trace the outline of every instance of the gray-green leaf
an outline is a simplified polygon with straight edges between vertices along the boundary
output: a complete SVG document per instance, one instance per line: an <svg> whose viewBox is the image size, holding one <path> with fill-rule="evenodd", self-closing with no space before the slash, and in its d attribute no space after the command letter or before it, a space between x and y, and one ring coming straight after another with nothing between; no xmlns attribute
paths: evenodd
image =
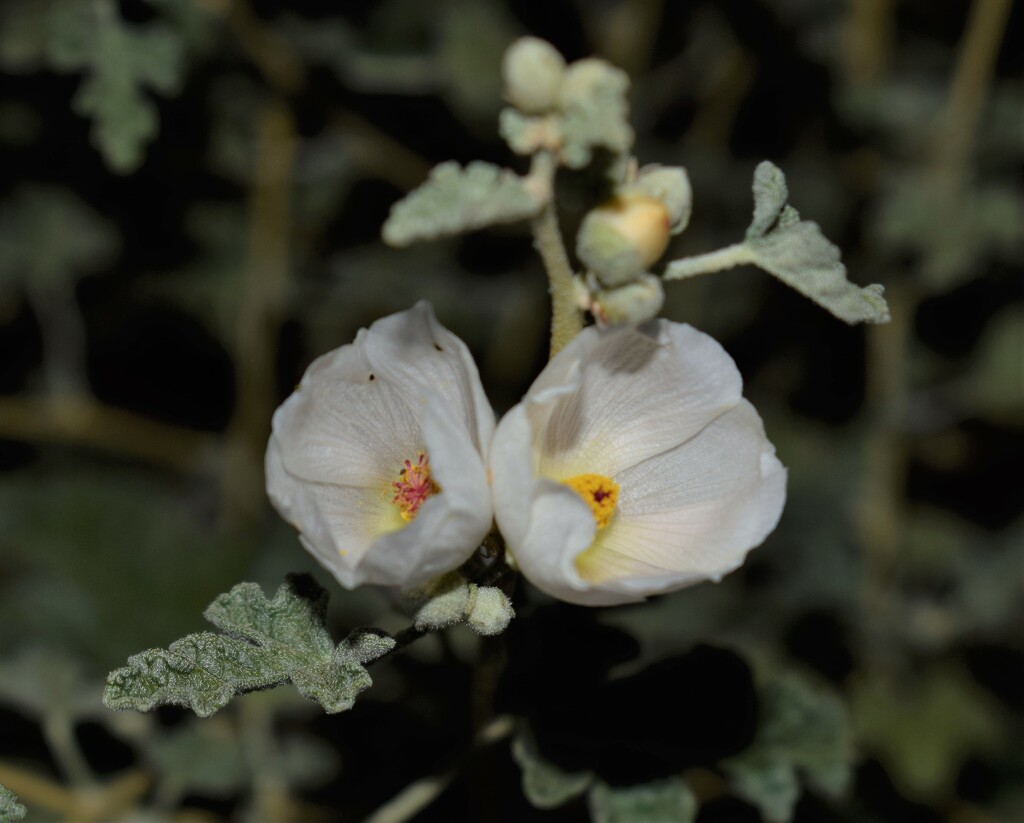
<svg viewBox="0 0 1024 823"><path fill-rule="evenodd" d="M350 709L358 693L373 683L364 665L393 648L394 638L368 630L355 632L335 647L324 624L328 595L309 575L290 575L269 602L257 584L243 583L217 598L205 612L206 618L226 634L206 632L189 635L171 644L167 650L152 649L130 657L127 666L109 674L103 701L111 708L146 711L166 702L185 706L206 717L224 706L236 694L292 682L303 696L319 702L329 714Z"/></svg>
<svg viewBox="0 0 1024 823"><path fill-rule="evenodd" d="M753 218L743 242L715 252L674 261L666 268L665 279L680 279L745 264L753 264L772 274L847 323L886 323L891 318L882 285L874 284L862 288L850 282L838 248L825 237L816 223L800 219L799 212L785 203L788 193L783 173L767 160L756 168L753 187L755 204Z"/></svg>
<svg viewBox="0 0 1024 823"><path fill-rule="evenodd" d="M594 780L594 776L590 771L571 773L567 773L543 757L538 750L532 734L525 730L517 734L512 743L511 749L513 758L522 771L522 788L527 800L535 807L541 809L553 809L580 795L590 787Z"/></svg>
<svg viewBox="0 0 1024 823"><path fill-rule="evenodd" d="M492 224L512 222L532 217L544 203L525 186L523 179L511 171L488 163L474 162L463 168L453 161L439 164L431 173L427 182L393 205L382 231L384 241L394 246L405 246L415 242L478 229Z"/></svg>
<svg viewBox="0 0 1024 823"><path fill-rule="evenodd" d="M588 797L591 815L593 823L692 823L696 818L698 803L696 796L682 780L674 778L666 780L624 788L615 788L602 784L595 785Z"/></svg>
<svg viewBox="0 0 1024 823"><path fill-rule="evenodd" d="M768 161L762 161L755 171L753 187L755 205L753 218L746 235L746 241L753 263L777 277L849 324L861 322L885 323L890 317L882 286L874 284L861 288L849 282L839 249L824 236L816 222L801 220L797 211L786 204L788 192L783 172Z"/></svg>
<svg viewBox="0 0 1024 823"><path fill-rule="evenodd" d="M48 288L100 268L108 262L117 250L119 239L113 227L90 207L69 191L54 186L31 184L17 189L0 207L0 280Z"/></svg>
<svg viewBox="0 0 1024 823"><path fill-rule="evenodd" d="M74 110L93 119L93 139L112 169L122 173L132 172L142 162L144 146L157 134L157 110L144 91L150 89L166 95L178 91L183 71L182 45L172 30L159 23L137 26L125 24L110 0L100 0L95 3L72 4L52 16L47 49L49 64L60 70L84 72L85 77L73 100Z"/></svg>
<svg viewBox="0 0 1024 823"><path fill-rule="evenodd" d="M629 80L625 72L600 59L589 58L572 63L566 71L562 89L562 143L560 154L562 161L571 168L581 168L590 162L594 149L603 148L615 154L625 154L633 145L633 132L628 120L628 100Z"/></svg>
<svg viewBox="0 0 1024 823"><path fill-rule="evenodd" d="M850 780L853 756L852 738L842 703L835 695L813 686L792 673L785 673L769 681L760 693L761 707L761 722L753 742L747 750L723 763L735 791L758 807L767 823L784 823L790 820L800 794L799 769L819 791L834 796L843 792Z"/></svg>
<svg viewBox="0 0 1024 823"><path fill-rule="evenodd" d="M8 821L15 821L23 819L27 812L25 807L17 802L16 796L9 790L0 785L0 823L8 823Z"/></svg>

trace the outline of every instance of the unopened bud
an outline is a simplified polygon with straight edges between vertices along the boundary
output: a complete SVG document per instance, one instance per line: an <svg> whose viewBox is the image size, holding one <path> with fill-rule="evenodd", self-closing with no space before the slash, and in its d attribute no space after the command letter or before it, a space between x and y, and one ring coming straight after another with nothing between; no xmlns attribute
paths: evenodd
<svg viewBox="0 0 1024 823"><path fill-rule="evenodd" d="M605 325L640 324L655 317L661 310L664 300L664 293L660 279L651 274L644 273L635 281L620 287L599 292L594 302L593 311L600 324Z"/></svg>
<svg viewBox="0 0 1024 823"><path fill-rule="evenodd" d="M467 622L471 629L479 635L488 636L499 634L506 629L515 613L510 600L500 589L493 587L479 587L476 592L476 598L468 616Z"/></svg>
<svg viewBox="0 0 1024 823"><path fill-rule="evenodd" d="M598 278L602 285L610 287L619 286L634 280L663 254L670 238L670 225L669 212L660 200L641 194L630 194L617 197L590 211L584 219L577 237L577 256Z"/></svg>
<svg viewBox="0 0 1024 823"><path fill-rule="evenodd" d="M657 199L664 205L669 217L671 232L676 234L684 230L689 222L692 202L692 190L685 168L653 164L642 168L635 183L629 187L631 191Z"/></svg>
<svg viewBox="0 0 1024 823"><path fill-rule="evenodd" d="M566 69L565 60L551 44L534 36L517 39L507 50L503 59L502 74L504 81L506 99L521 111L528 114L541 114L555 109L559 103L561 88Z"/></svg>
<svg viewBox="0 0 1024 823"><path fill-rule="evenodd" d="M458 572L450 572L403 593L403 600L407 609L414 613L414 624L419 629L434 629L446 627L462 620L470 603L472 593L471 586Z"/></svg>

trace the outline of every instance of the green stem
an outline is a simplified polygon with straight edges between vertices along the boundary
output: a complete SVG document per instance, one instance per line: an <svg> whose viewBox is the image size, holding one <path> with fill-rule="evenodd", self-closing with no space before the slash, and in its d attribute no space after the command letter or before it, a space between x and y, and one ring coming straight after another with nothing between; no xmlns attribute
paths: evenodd
<svg viewBox="0 0 1024 823"><path fill-rule="evenodd" d="M559 226L553 191L555 168L554 158L548 152L541 152L535 156L529 176L531 183L544 191L544 206L531 223L535 246L541 257L549 278L549 290L552 302L552 313L550 355L552 358L583 329L583 314L577 299L574 273L569 261Z"/></svg>
<svg viewBox="0 0 1024 823"><path fill-rule="evenodd" d="M716 251L700 255L685 258L672 262L667 268L663 276L664 280L684 279L702 274L715 272L754 262L753 257L745 243L738 243Z"/></svg>
<svg viewBox="0 0 1024 823"><path fill-rule="evenodd" d="M965 33L961 44L946 106L933 146L933 161L936 171L950 175L952 186L958 185L960 176L968 166L972 146L981 112L987 97L988 86L994 69L1011 7L1011 0L975 0L972 6Z"/></svg>

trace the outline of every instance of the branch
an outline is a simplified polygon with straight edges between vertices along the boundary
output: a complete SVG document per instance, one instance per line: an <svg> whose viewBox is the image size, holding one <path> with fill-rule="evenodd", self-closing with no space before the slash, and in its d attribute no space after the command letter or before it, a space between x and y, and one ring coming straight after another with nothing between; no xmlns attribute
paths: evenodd
<svg viewBox="0 0 1024 823"><path fill-rule="evenodd" d="M513 718L507 715L502 715L495 718L474 737L473 746L460 759L456 766L445 772L419 779L406 787L365 819L363 823L406 823L437 799L453 781L464 767L474 760L479 749L496 743L510 736L514 728Z"/></svg>
<svg viewBox="0 0 1024 823"><path fill-rule="evenodd" d="M247 261L236 325L233 358L237 366L236 406L228 431L227 455L222 486L230 521L244 511L257 510L263 499L262 455L270 432L270 419L277 402L274 372L278 321L289 269L291 221L291 180L296 151L296 135L292 116L283 102L275 99L267 105L260 122L255 177L249 200L250 217Z"/></svg>
<svg viewBox="0 0 1024 823"><path fill-rule="evenodd" d="M220 447L216 436L162 423L141 415L82 397L64 397L60 398L0 397L0 438L88 446L124 455L180 472L214 473Z"/></svg>

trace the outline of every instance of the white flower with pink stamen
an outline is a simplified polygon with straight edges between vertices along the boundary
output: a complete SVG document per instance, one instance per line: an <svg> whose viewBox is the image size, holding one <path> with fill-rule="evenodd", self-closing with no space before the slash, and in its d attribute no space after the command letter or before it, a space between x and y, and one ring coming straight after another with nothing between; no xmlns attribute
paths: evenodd
<svg viewBox="0 0 1024 823"><path fill-rule="evenodd" d="M403 586L416 584L457 567L473 553L493 524L486 470L486 454L494 428L494 416L481 387L477 370L465 344L437 322L428 304L423 301L410 310L383 318L358 334L354 342L322 356L310 365L298 388L275 413L266 458L267 488L272 502L285 519L298 528L303 545L347 588L366 583Z"/></svg>
<svg viewBox="0 0 1024 823"><path fill-rule="evenodd" d="M630 602L724 575L741 564L748 550L761 543L777 524L785 499L785 472L753 406L742 398L742 380L733 360L715 340L689 326L664 320L612 330L585 329L549 363L525 396L499 423L490 453L495 517L516 565L535 586L559 599L586 605L609 605Z"/></svg>

